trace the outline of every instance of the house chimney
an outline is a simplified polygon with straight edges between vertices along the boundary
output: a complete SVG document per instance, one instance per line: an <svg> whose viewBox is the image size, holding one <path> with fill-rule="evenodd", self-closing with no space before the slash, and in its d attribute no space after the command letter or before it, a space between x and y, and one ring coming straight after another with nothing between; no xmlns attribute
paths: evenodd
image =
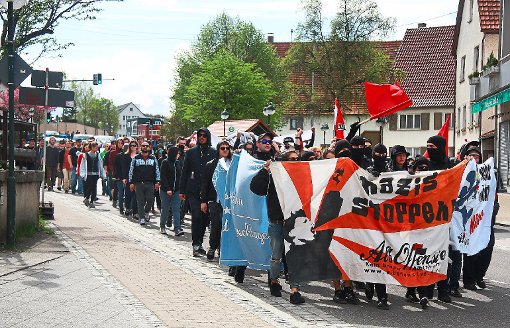
<svg viewBox="0 0 510 328"><path fill-rule="evenodd" d="M418 28L426 28L427 26L427 24L425 23L418 23Z"/></svg>
<svg viewBox="0 0 510 328"><path fill-rule="evenodd" d="M268 33L268 35L267 39L268 43L274 43L274 33Z"/></svg>

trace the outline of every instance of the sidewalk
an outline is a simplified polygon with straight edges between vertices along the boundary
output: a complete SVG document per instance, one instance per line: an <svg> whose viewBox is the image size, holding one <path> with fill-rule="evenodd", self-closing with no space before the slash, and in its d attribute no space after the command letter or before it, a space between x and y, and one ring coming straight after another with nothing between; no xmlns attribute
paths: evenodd
<svg viewBox="0 0 510 328"><path fill-rule="evenodd" d="M510 194L508 193L502 193L498 194L499 199L500 207L498 214L496 218L496 224L504 225L506 226L510 226Z"/></svg>

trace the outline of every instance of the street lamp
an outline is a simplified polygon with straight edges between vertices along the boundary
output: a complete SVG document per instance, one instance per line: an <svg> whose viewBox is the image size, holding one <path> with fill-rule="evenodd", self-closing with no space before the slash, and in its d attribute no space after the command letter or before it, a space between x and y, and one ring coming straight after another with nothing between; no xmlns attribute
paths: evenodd
<svg viewBox="0 0 510 328"><path fill-rule="evenodd" d="M221 114L221 119L222 119L224 124L223 125L223 135L225 139L226 137L226 121L229 117L229 114L225 108Z"/></svg>
<svg viewBox="0 0 510 328"><path fill-rule="evenodd" d="M379 127L380 131L380 144L383 144L383 131L384 127L387 123L387 119L385 117L381 117L376 120L376 125Z"/></svg>
<svg viewBox="0 0 510 328"><path fill-rule="evenodd" d="M325 143L326 137L326 131L330 130L329 129L329 127L327 123L325 123L321 126L320 130L321 129L322 132L323 130L324 138L324 145L326 145L326 141Z"/></svg>
<svg viewBox="0 0 510 328"><path fill-rule="evenodd" d="M16 194L16 188L14 172L14 91L15 87L14 83L15 61L14 36L14 9L20 9L26 2L26 0L1 0L0 5L6 8L6 3L7 1L8 17L8 89L9 101L8 105L9 111L8 119L9 123L8 128L8 162L9 168L7 182L7 245L14 245L15 241L15 224Z"/></svg>
<svg viewBox="0 0 510 328"><path fill-rule="evenodd" d="M268 126L271 131L270 122L270 116L274 114L276 110L272 102L269 102L267 106L263 108L263 114L268 117Z"/></svg>

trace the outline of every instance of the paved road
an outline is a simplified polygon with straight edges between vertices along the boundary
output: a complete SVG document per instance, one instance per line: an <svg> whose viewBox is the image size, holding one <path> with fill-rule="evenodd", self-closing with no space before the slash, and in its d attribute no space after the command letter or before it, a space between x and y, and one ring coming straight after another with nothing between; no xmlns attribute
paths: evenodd
<svg viewBox="0 0 510 328"><path fill-rule="evenodd" d="M248 271L245 284L236 284L217 263L191 257L189 221L185 226L186 236L180 237L159 235L157 220L152 220L148 226L142 227L137 223L119 215L102 196L96 209L85 209L80 197L54 192L46 197L56 203L56 218L53 223L67 246L93 266L96 271L94 275L109 281L109 293L122 293L123 297L131 301L122 303L127 310L117 309L117 313L123 313L124 320L135 319L148 326L224 326L230 324L261 327L268 326L298 327L303 326L372 327L429 327L436 324L445 327L506 327L510 321L510 271L506 268L510 252L510 228L499 226L496 232L497 244L490 269L487 276L488 288L480 292L465 291L463 299L455 299L451 305L434 301L429 309L424 311L418 306L407 303L403 297L405 291L403 287L389 286L391 309L387 311L377 309L374 302L367 302L363 296L361 306L339 305L331 301L332 289L328 282L315 282L303 286L302 291L307 303L301 306L294 306L288 303L289 294L286 287L282 298L271 297L265 282L266 276L264 272ZM0 297L0 302L4 303L6 299Z"/></svg>

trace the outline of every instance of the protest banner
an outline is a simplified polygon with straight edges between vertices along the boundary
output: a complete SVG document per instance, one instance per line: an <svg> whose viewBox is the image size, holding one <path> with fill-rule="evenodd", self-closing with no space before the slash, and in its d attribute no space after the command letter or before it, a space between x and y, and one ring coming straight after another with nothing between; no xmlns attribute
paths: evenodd
<svg viewBox="0 0 510 328"><path fill-rule="evenodd" d="M452 242L452 247L457 250L468 255L473 255L478 253L482 250L487 247L490 240L492 219L497 183L494 171L494 160L491 156L484 164L477 165L474 160L470 161L464 172L452 219L450 231L450 238Z"/></svg>
<svg viewBox="0 0 510 328"><path fill-rule="evenodd" d="M222 233L220 251L220 264L230 266L247 266L254 269L268 270L271 256L268 232L269 223L267 213L266 198L255 194L250 189L250 181L263 166L265 162L254 158L244 151L240 154L234 154L231 164L227 171L226 165L220 161L213 176L213 182L223 207Z"/></svg>
<svg viewBox="0 0 510 328"><path fill-rule="evenodd" d="M422 172L412 175L407 172L382 173L377 179L349 159L341 158L328 160L308 162L277 162L271 164L271 170L284 216L284 232L286 244L286 255L289 274L296 281L305 281L343 278L361 281L409 286L428 285L446 278L448 255L449 234L448 230L465 164L460 164L454 168L442 171Z"/></svg>

